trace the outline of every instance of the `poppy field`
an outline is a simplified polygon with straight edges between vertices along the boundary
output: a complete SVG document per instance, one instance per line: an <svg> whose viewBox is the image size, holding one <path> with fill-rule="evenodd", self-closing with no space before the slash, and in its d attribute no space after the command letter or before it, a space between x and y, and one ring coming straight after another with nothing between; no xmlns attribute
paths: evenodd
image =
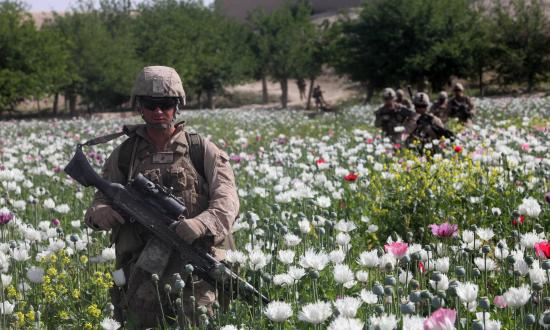
<svg viewBox="0 0 550 330"><path fill-rule="evenodd" d="M197 309L196 328L235 329L542 329L550 326L550 98L503 98L476 100L479 113L472 128L450 123L458 139L433 141L420 153L409 146L392 144L373 127L373 106L355 106L334 114L312 117L295 110L247 110L183 111L178 119L186 120L186 128L208 138L228 153L236 176L241 206L240 215L233 228L237 249L226 253L226 264L271 298L271 303L250 305L236 298L225 309L214 305L215 315L210 318L204 309ZM109 233L89 230L82 220L95 190L81 187L63 172L77 143L120 130L123 124L141 122L138 116L128 118L99 117L41 121L33 120L0 122L0 329L119 329L122 325L114 320L108 289L116 285L113 278L115 251L109 240ZM98 173L110 153L123 139L83 149ZM166 287L159 290L160 295L174 288ZM165 320L169 327L177 320Z"/></svg>

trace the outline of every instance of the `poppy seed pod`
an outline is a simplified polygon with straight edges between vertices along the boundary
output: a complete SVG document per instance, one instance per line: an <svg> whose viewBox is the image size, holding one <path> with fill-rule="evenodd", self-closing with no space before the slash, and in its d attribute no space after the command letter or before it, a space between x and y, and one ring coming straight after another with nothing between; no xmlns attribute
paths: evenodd
<svg viewBox="0 0 550 330"><path fill-rule="evenodd" d="M416 291L414 291L409 294L409 300L414 303L416 303L420 301L421 300L421 296L420 292Z"/></svg>
<svg viewBox="0 0 550 330"><path fill-rule="evenodd" d="M378 296L382 296L384 293L384 289L380 283L376 282L373 286L373 293L377 295Z"/></svg>
<svg viewBox="0 0 550 330"><path fill-rule="evenodd" d="M431 305L434 310L436 310L440 308L445 306L444 300L442 298L438 297L433 297L431 300Z"/></svg>
<svg viewBox="0 0 550 330"><path fill-rule="evenodd" d="M524 321L525 325L529 325L528 326L535 324L536 320L535 316L532 314L527 314L525 317Z"/></svg>
<svg viewBox="0 0 550 330"><path fill-rule="evenodd" d="M484 326L482 322L483 321L478 320L474 320L472 324L472 329L475 330L484 330Z"/></svg>
<svg viewBox="0 0 550 330"><path fill-rule="evenodd" d="M489 297L481 297L479 301L479 305L482 309L487 310L490 308L490 302L488 298Z"/></svg>
<svg viewBox="0 0 550 330"><path fill-rule="evenodd" d="M415 312L415 306L413 303L409 302L405 303L400 304L400 309L401 313L406 314L414 314Z"/></svg>

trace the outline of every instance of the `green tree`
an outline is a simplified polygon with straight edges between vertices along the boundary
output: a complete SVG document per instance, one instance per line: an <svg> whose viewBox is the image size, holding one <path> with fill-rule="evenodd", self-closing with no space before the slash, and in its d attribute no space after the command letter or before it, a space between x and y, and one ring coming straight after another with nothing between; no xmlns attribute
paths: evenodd
<svg viewBox="0 0 550 330"><path fill-rule="evenodd" d="M136 74L141 67L141 63L135 52L135 39L133 35L132 22L129 12L116 6L111 3L101 2L101 10L94 9L89 2L81 2L80 7L62 16L57 14L50 28L60 36L69 52L70 56L67 78L64 85L60 87L68 100L71 114L75 114L77 97L80 96L90 112L95 108L103 109L117 107L128 101L132 84Z"/></svg>
<svg viewBox="0 0 550 330"><path fill-rule="evenodd" d="M160 64L174 67L181 76L190 99L195 99L200 102L201 96L205 93L208 107L214 107L214 95L224 90L223 86L240 82L248 75L252 68L252 57L246 44L247 32L244 27L234 22L229 21L218 13L196 2L179 2L171 0L162 0L140 6L135 25L136 32L139 36L137 51L140 57L148 64Z"/></svg>
<svg viewBox="0 0 550 330"><path fill-rule="evenodd" d="M311 9L305 2L300 2L295 5L287 4L269 14L262 11L257 11L252 14L250 19L255 33L259 41L259 53L266 57L262 58L265 62L260 64L266 67L268 75L280 84L282 93L281 98L281 106L286 109L288 102L288 79L293 78L303 78L306 73L305 68L311 64L313 50L312 41L315 31L314 24L310 21Z"/></svg>
<svg viewBox="0 0 550 330"><path fill-rule="evenodd" d="M2 1L0 6L0 111L7 109L14 112L18 102L36 95L40 92L40 82L37 74L40 69L36 62L39 58L37 56L37 51L34 47L39 40L38 32L30 15L26 13L23 4L17 1Z"/></svg>
<svg viewBox="0 0 550 330"><path fill-rule="evenodd" d="M428 80L434 90L440 90L452 75L463 76L470 73L473 53L469 44L478 37L469 30L478 16L473 13L469 0L374 0L364 2L358 19L349 19L340 23L341 34L333 63L339 72L350 75L352 79L361 82L367 89L367 101L376 89L408 82L416 83L419 89L425 89L424 81Z"/></svg>
<svg viewBox="0 0 550 330"><path fill-rule="evenodd" d="M493 15L495 23L493 32L494 42L497 46L498 59L496 66L496 71L504 83L518 82L527 84L527 90L532 91L536 84L547 77L550 66L549 56L550 52L550 25L540 1L532 0L515 0L505 4L499 2L494 6Z"/></svg>

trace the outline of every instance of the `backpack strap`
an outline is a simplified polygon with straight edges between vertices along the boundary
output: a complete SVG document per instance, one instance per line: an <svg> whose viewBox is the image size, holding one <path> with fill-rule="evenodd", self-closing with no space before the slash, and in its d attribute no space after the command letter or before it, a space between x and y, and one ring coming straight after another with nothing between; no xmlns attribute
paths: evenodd
<svg viewBox="0 0 550 330"><path fill-rule="evenodd" d="M126 183L130 180L133 174L133 166L130 166L131 164L133 165L134 161L139 138L137 134L134 134L128 138L121 144L119 153L118 162L118 168L126 178Z"/></svg>
<svg viewBox="0 0 550 330"><path fill-rule="evenodd" d="M185 132L188 145L189 145L189 154L193 165L195 169L202 178L206 180L204 165L204 158L205 150L204 141L202 137L197 133L191 133Z"/></svg>

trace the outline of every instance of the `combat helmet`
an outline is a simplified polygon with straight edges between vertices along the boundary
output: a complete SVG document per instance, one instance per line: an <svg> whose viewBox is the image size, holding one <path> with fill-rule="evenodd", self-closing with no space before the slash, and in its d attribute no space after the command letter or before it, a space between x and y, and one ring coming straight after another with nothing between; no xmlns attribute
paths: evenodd
<svg viewBox="0 0 550 330"><path fill-rule="evenodd" d="M391 88L385 88L383 92L383 99L386 100L394 100L396 98L396 94L394 90Z"/></svg>
<svg viewBox="0 0 550 330"><path fill-rule="evenodd" d="M464 90L464 88L462 84L458 82L456 83L455 84L453 90L453 91L457 92L455 91L459 91L463 92Z"/></svg>
<svg viewBox="0 0 550 330"><path fill-rule="evenodd" d="M416 94L413 100L413 104L416 106L421 107L428 107L430 102L429 97L426 93L424 93L420 92Z"/></svg>
<svg viewBox="0 0 550 330"><path fill-rule="evenodd" d="M448 97L448 95L446 91L441 91L438 95L438 99L441 100L446 100Z"/></svg>
<svg viewBox="0 0 550 330"><path fill-rule="evenodd" d="M170 67L162 66L146 66L138 75L132 89L130 102L133 109L135 107L137 99L141 96L152 97L166 97L177 98L181 106L185 105L186 101L185 97L185 92L183 88L181 79L176 70Z"/></svg>
<svg viewBox="0 0 550 330"><path fill-rule="evenodd" d="M397 89L396 92L396 96L399 98L403 98L404 96L405 95L403 90L401 89Z"/></svg>

